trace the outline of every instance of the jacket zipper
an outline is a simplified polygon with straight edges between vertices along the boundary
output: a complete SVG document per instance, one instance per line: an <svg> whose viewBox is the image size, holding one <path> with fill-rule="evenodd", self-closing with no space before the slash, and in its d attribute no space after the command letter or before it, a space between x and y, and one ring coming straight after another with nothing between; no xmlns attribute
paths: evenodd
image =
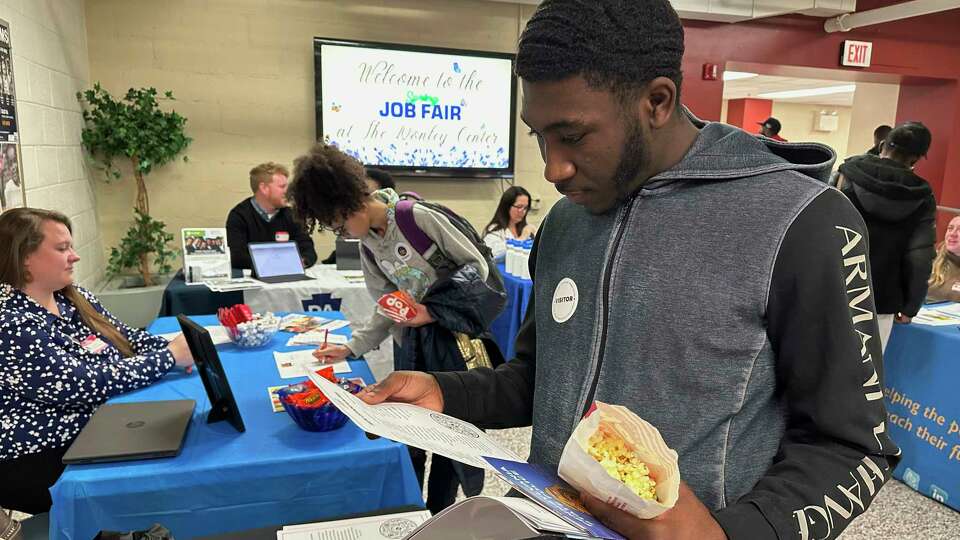
<svg viewBox="0 0 960 540"><path fill-rule="evenodd" d="M610 284L614 262L616 256L636 197L632 197L628 202L626 210L618 227L610 253L610 258L604 273L602 289L602 323L597 360L585 401L581 408L581 413L574 423L575 426L589 410L592 404L599 378L604 357L607 332L607 327Z"/></svg>

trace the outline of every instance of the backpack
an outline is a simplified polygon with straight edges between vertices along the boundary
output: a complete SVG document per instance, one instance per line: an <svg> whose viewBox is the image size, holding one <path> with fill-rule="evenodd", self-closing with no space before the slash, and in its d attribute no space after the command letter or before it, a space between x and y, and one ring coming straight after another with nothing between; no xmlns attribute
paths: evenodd
<svg viewBox="0 0 960 540"><path fill-rule="evenodd" d="M400 198L395 207L395 218L398 229L414 250L426 260L442 279L458 269L458 265L444 254L432 239L424 233L416 223L413 209L416 204L445 216L458 231L468 239L486 261L488 273L487 283L496 290L503 291L504 286L490 248L485 243L474 227L464 218L444 205L426 201L416 193L407 192L400 194ZM375 257L367 247L362 247L369 260L374 261Z"/></svg>

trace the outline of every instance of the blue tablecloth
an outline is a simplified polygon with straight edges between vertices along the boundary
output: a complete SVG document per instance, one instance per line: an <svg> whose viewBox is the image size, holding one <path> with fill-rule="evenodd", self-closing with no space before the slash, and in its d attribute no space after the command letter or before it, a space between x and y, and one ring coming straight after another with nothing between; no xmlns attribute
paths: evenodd
<svg viewBox="0 0 960 540"><path fill-rule="evenodd" d="M956 326L930 326L915 324L895 325L884 356L885 378L885 396L888 413L888 427L891 436L902 450L902 460L893 475L916 490L955 509L960 511L960 393L957 388L960 377L960 329Z"/></svg>
<svg viewBox="0 0 960 540"><path fill-rule="evenodd" d="M491 325L491 331L507 362L512 359L515 351L515 340L521 323L525 315L528 306L533 284L531 280L519 278L506 273L504 263L499 263L498 267L504 281L507 298L507 303L502 313Z"/></svg>
<svg viewBox="0 0 960 540"><path fill-rule="evenodd" d="M301 379L280 379L272 353L273 349L287 349L285 343L292 334L279 332L268 347L243 351L231 343L217 348L247 429L241 435L228 422L205 423L210 406L198 375L170 374L152 386L118 397L115 402L190 398L198 402L179 457L121 463L69 466L51 490L53 502L50 518L50 539L91 540L99 530L143 530L156 522L167 526L178 540L199 536L281 524L301 522L406 505L424 505L406 446L383 439L369 440L352 422L333 432L314 433L301 430L285 412L273 413L266 387L288 384ZM161 318L148 328L157 334L180 330L175 318ZM368 382L374 381L365 361L350 361L353 372L344 376L359 376ZM203 325L217 324L214 316L192 317ZM341 317L340 313L328 312L324 316Z"/></svg>

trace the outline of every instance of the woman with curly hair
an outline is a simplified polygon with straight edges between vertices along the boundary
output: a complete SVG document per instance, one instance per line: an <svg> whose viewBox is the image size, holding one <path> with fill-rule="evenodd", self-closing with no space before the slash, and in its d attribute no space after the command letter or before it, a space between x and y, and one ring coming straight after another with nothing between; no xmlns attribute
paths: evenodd
<svg viewBox="0 0 960 540"><path fill-rule="evenodd" d="M330 145L320 143L295 161L293 182L288 187L287 196L295 212L311 232L317 227L329 230L338 236L360 240L362 247L361 266L367 288L373 299L400 290L414 299L416 315L412 320L394 319L376 311L363 326L354 328L351 340L345 345L329 345L314 352L315 357L328 361L338 361L349 356L360 357L392 334L396 344L394 362L396 368L438 371L465 369L465 355L460 354L452 337L454 332L465 332L457 327L475 307L439 301L435 283L455 281L446 276L442 281L435 267L412 246L397 223L398 194L391 187L369 192L363 166L355 159ZM489 271L487 262L474 244L442 213L415 203L411 212L417 228L434 243L443 259L456 269L458 293L478 290L486 281ZM454 502L459 483L468 496L479 494L483 484L483 470L456 464L441 456L433 455L426 507L435 514ZM411 454L419 480L423 481L425 453L411 448ZM428 341L421 336L431 331L435 341Z"/></svg>

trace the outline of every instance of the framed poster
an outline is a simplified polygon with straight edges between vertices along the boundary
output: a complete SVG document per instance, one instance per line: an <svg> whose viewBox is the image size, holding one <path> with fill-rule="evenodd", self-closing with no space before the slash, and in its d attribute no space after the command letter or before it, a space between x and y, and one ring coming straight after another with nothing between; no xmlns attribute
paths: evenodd
<svg viewBox="0 0 960 540"><path fill-rule="evenodd" d="M0 19L0 212L9 208L25 206L25 188L22 175L21 156L16 109L16 98L9 22Z"/></svg>

